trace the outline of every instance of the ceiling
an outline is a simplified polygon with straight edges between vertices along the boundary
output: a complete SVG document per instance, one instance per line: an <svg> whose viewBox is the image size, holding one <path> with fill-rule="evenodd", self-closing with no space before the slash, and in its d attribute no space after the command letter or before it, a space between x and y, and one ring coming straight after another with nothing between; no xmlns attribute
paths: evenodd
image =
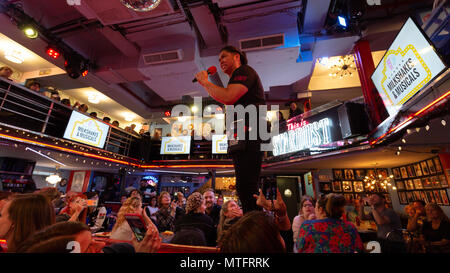
<svg viewBox="0 0 450 273"><path fill-rule="evenodd" d="M267 95L282 100L295 99L296 93L321 90L312 94L313 107L338 98L345 100L361 96L357 74L349 83L345 84L321 75L320 66L316 64L317 57L351 55L354 43L361 37L352 33L327 33L323 28L331 0L310 1L278 0L263 1L257 0L162 0L160 5L152 11L142 13L127 9L119 1L101 0L81 0L79 5L69 5L67 1L33 0L5 0L16 5L56 37L97 65L86 77L73 80L67 77L58 79L58 83L66 87L61 90L72 90L86 88L94 88L144 119L159 117L169 106L180 102L183 95L208 97L201 85L192 83L195 73L213 65L218 66L218 52L226 44L239 46L239 40L277 34L284 34L284 45L247 52L249 64L258 72ZM373 45L374 50L386 50L401 25L393 14L397 8L378 9L365 5L367 15L365 34ZM63 60L51 60L44 52L47 42L41 39L27 40L6 14L0 14L0 24L4 27L2 33L31 50L56 66L63 69ZM183 58L179 61L161 64L145 65L143 55L179 49ZM219 70L217 79L225 86L228 81L228 77ZM298 14L303 14L305 30L299 33ZM433 1L408 1L428 4ZM378 23L389 19L390 25ZM398 6L406 6L402 1ZM403 7L402 12L410 10Z"/></svg>

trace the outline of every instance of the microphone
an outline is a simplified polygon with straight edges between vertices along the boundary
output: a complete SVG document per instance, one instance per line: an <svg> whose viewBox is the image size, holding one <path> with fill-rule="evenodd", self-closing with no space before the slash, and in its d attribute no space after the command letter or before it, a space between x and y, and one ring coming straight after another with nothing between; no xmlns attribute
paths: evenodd
<svg viewBox="0 0 450 273"><path fill-rule="evenodd" d="M213 75L217 72L217 68L214 66L212 66L208 68L207 71L208 75ZM197 80L195 77L192 81L193 83L196 82L197 82Z"/></svg>

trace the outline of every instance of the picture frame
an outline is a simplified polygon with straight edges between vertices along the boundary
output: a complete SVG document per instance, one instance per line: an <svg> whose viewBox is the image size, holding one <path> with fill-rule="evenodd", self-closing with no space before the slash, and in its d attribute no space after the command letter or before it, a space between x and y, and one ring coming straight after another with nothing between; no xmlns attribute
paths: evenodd
<svg viewBox="0 0 450 273"><path fill-rule="evenodd" d="M353 169L345 169L344 172L344 176L346 180L354 180L355 178L354 174Z"/></svg>
<svg viewBox="0 0 450 273"><path fill-rule="evenodd" d="M424 177L426 178L421 178L423 187L424 189L428 189L432 188L432 183L429 177Z"/></svg>
<svg viewBox="0 0 450 273"><path fill-rule="evenodd" d="M354 181L353 184L354 192L359 192L357 193L364 192L364 186L363 181Z"/></svg>
<svg viewBox="0 0 450 273"><path fill-rule="evenodd" d="M408 204L408 200L405 192L398 192L399 202L401 204Z"/></svg>
<svg viewBox="0 0 450 273"><path fill-rule="evenodd" d="M442 165L441 165L439 157L434 157L433 160L436 170L437 173L442 173L443 169L442 170Z"/></svg>
<svg viewBox="0 0 450 273"><path fill-rule="evenodd" d="M377 174L378 176L381 175L383 179L387 179L388 177L388 173L387 169L377 169Z"/></svg>
<svg viewBox="0 0 450 273"><path fill-rule="evenodd" d="M430 179L432 183L432 187L435 188L440 188L442 187L440 182L438 176L431 176Z"/></svg>
<svg viewBox="0 0 450 273"><path fill-rule="evenodd" d="M420 191L413 191L415 199L416 200L422 200L422 198L420 194Z"/></svg>
<svg viewBox="0 0 450 273"><path fill-rule="evenodd" d="M424 191L420 191L421 199L422 200L426 203L428 202L427 196L426 195Z"/></svg>
<svg viewBox="0 0 450 273"><path fill-rule="evenodd" d="M407 168L408 177L415 177L414 168L412 165L409 165L405 168Z"/></svg>
<svg viewBox="0 0 450 273"><path fill-rule="evenodd" d="M400 179L402 178L400 172L399 168L393 168L392 170L394 177L394 179Z"/></svg>
<svg viewBox="0 0 450 273"><path fill-rule="evenodd" d="M422 176L423 176L423 174L419 163L417 163L412 166L414 166L414 170L417 177Z"/></svg>
<svg viewBox="0 0 450 273"><path fill-rule="evenodd" d="M403 178L408 178L408 174L406 168L407 167L401 167L400 170L402 179Z"/></svg>
<svg viewBox="0 0 450 273"><path fill-rule="evenodd" d="M342 188L343 192L353 192L352 182L350 181L342 181Z"/></svg>
<svg viewBox="0 0 450 273"><path fill-rule="evenodd" d="M445 176L445 175L442 174L438 176L438 178L440 182L441 186L445 188L448 187L448 182Z"/></svg>
<svg viewBox="0 0 450 273"><path fill-rule="evenodd" d="M335 180L342 180L343 178L343 174L341 169L333 169L333 176Z"/></svg>
<svg viewBox="0 0 450 273"><path fill-rule="evenodd" d="M331 183L329 182L321 182L319 183L320 189L320 191L323 192L331 192L332 190Z"/></svg>
<svg viewBox="0 0 450 273"><path fill-rule="evenodd" d="M435 198L435 200L438 205L442 205L443 204L440 193L439 194L439 190L434 190L432 191Z"/></svg>
<svg viewBox="0 0 450 273"><path fill-rule="evenodd" d="M447 190L439 190L440 195L442 200L442 204L448 206L450 205L449 198L447 192Z"/></svg>
<svg viewBox="0 0 450 273"><path fill-rule="evenodd" d="M406 192L406 196L407 196L408 203L414 202L415 201L415 197L412 191L408 192Z"/></svg>
<svg viewBox="0 0 450 273"><path fill-rule="evenodd" d="M432 191L427 191L425 192L427 197L428 203L436 203L435 200L435 199L433 195Z"/></svg>
<svg viewBox="0 0 450 273"><path fill-rule="evenodd" d="M436 174L436 169L434 165L434 163L432 159L429 159L426 161L429 168L430 173L432 174Z"/></svg>
<svg viewBox="0 0 450 273"><path fill-rule="evenodd" d="M333 181L332 184L332 188L333 192L342 192L342 190L341 181Z"/></svg>
<svg viewBox="0 0 450 273"><path fill-rule="evenodd" d="M396 183L397 190L405 190L405 185L404 181L398 181L394 182Z"/></svg>
<svg viewBox="0 0 450 273"><path fill-rule="evenodd" d="M409 179L404 181L405 183L405 188L408 190L414 190L414 184L412 179Z"/></svg>
<svg viewBox="0 0 450 273"><path fill-rule="evenodd" d="M366 172L366 176L370 177L371 176L376 177L376 173L374 169L368 169Z"/></svg>
<svg viewBox="0 0 450 273"><path fill-rule="evenodd" d="M422 161L421 163L420 161L420 165L422 170L423 175L425 176L430 174L430 172L427 164L426 161Z"/></svg>
<svg viewBox="0 0 450 273"><path fill-rule="evenodd" d="M355 179L362 180L366 177L365 176L366 173L364 169L356 169L355 172Z"/></svg>
<svg viewBox="0 0 450 273"><path fill-rule="evenodd" d="M420 178L415 178L417 179L413 179L415 189L423 189L423 187L422 182Z"/></svg>

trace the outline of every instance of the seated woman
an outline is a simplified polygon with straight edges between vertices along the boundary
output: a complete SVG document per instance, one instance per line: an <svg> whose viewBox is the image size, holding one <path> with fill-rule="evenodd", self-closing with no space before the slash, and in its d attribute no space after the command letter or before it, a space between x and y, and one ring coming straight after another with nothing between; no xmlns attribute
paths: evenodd
<svg viewBox="0 0 450 273"><path fill-rule="evenodd" d="M202 231L204 236L206 245L209 246L216 246L216 232L214 228L212 219L209 216L205 215L206 206L205 203L205 198L199 192L195 192L189 196L186 203L186 214L179 219L175 223L175 235L171 242L174 243L181 243L184 239L179 237L178 232L182 231L185 229L197 229ZM184 236L190 236L189 233L184 233Z"/></svg>
<svg viewBox="0 0 450 273"><path fill-rule="evenodd" d="M299 233L299 237L295 245L295 250L300 253L346 253L363 252L363 244L359 235L354 225L349 222L341 220L346 202L345 198L339 194L330 194L320 197L316 203L315 212L317 220L309 220L304 222L300 228Z"/></svg>
<svg viewBox="0 0 450 273"><path fill-rule="evenodd" d="M228 229L235 223L243 216L243 212L242 210L237 203L233 200L227 200L223 205L220 212L220 217L219 222L217 228L217 241L220 241L225 231Z"/></svg>
<svg viewBox="0 0 450 273"><path fill-rule="evenodd" d="M303 222L307 220L315 220L316 218L314 206L315 202L312 197L306 195L301 198L299 215L295 216L292 223L293 239L294 243L297 242L299 230Z"/></svg>
<svg viewBox="0 0 450 273"><path fill-rule="evenodd" d="M0 212L0 238L6 239L8 247L8 252L15 252L19 245L31 237L32 237L35 232L40 230L55 223L55 215L53 207L48 199L42 195L38 194L21 194L19 195L15 195L11 200L7 201Z"/></svg>
<svg viewBox="0 0 450 273"><path fill-rule="evenodd" d="M87 192L86 195L89 200L91 200L92 204L88 205L87 219L87 223L90 228L92 233L101 232L105 232L108 227L108 223L106 215L107 215L107 210L103 203L103 200L99 198L98 193L94 192Z"/></svg>
<svg viewBox="0 0 450 273"><path fill-rule="evenodd" d="M120 209L118 213L117 220L111 232L111 239L127 241L131 241L134 235L132 230L125 218L125 214L137 214L141 215L145 222L147 226L151 224L151 220L147 216L142 207L142 200L138 197L129 197L124 203Z"/></svg>
<svg viewBox="0 0 450 273"><path fill-rule="evenodd" d="M427 217L427 221L424 221L422 229L421 240L426 249L427 252L443 252L447 253L450 252L450 223L449 219L445 214L440 206L434 203L428 203L425 207Z"/></svg>
<svg viewBox="0 0 450 273"><path fill-rule="evenodd" d="M155 214L156 221L156 225L159 231L159 232L170 231L174 232L175 228L176 206L176 202L171 202L171 198L169 192L164 191L159 194L158 201L159 210Z"/></svg>
<svg viewBox="0 0 450 273"><path fill-rule="evenodd" d="M71 221L78 221L84 223L86 223L87 211L87 205L86 201L87 197L83 194L79 193L80 194L75 194L70 196L67 203L67 206L61 210L59 215L56 218L56 222Z"/></svg>

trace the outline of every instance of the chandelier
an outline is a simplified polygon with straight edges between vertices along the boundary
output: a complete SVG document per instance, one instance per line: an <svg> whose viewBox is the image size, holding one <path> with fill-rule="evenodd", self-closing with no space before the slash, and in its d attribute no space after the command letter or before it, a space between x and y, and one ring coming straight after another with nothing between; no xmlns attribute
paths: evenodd
<svg viewBox="0 0 450 273"><path fill-rule="evenodd" d="M55 173L48 176L45 180L49 183L53 185L55 185L61 181L63 179L59 176L58 172L59 166L56 166L56 171Z"/></svg>
<svg viewBox="0 0 450 273"><path fill-rule="evenodd" d="M161 0L120 0L123 5L132 10L140 12L145 12L150 11L154 9L160 4Z"/></svg>
<svg viewBox="0 0 450 273"><path fill-rule="evenodd" d="M366 190L372 192L377 190L377 188L380 189L384 189L386 192L389 187L393 190L394 190L398 189L394 186L392 184L393 174L388 177L384 177L380 174L377 176L372 174L368 176L365 176L364 181Z"/></svg>
<svg viewBox="0 0 450 273"><path fill-rule="evenodd" d="M341 79L344 77L348 76L353 77L356 71L356 68L352 55L348 55L344 56L341 56L336 63L329 68L333 71L329 74L329 76Z"/></svg>

